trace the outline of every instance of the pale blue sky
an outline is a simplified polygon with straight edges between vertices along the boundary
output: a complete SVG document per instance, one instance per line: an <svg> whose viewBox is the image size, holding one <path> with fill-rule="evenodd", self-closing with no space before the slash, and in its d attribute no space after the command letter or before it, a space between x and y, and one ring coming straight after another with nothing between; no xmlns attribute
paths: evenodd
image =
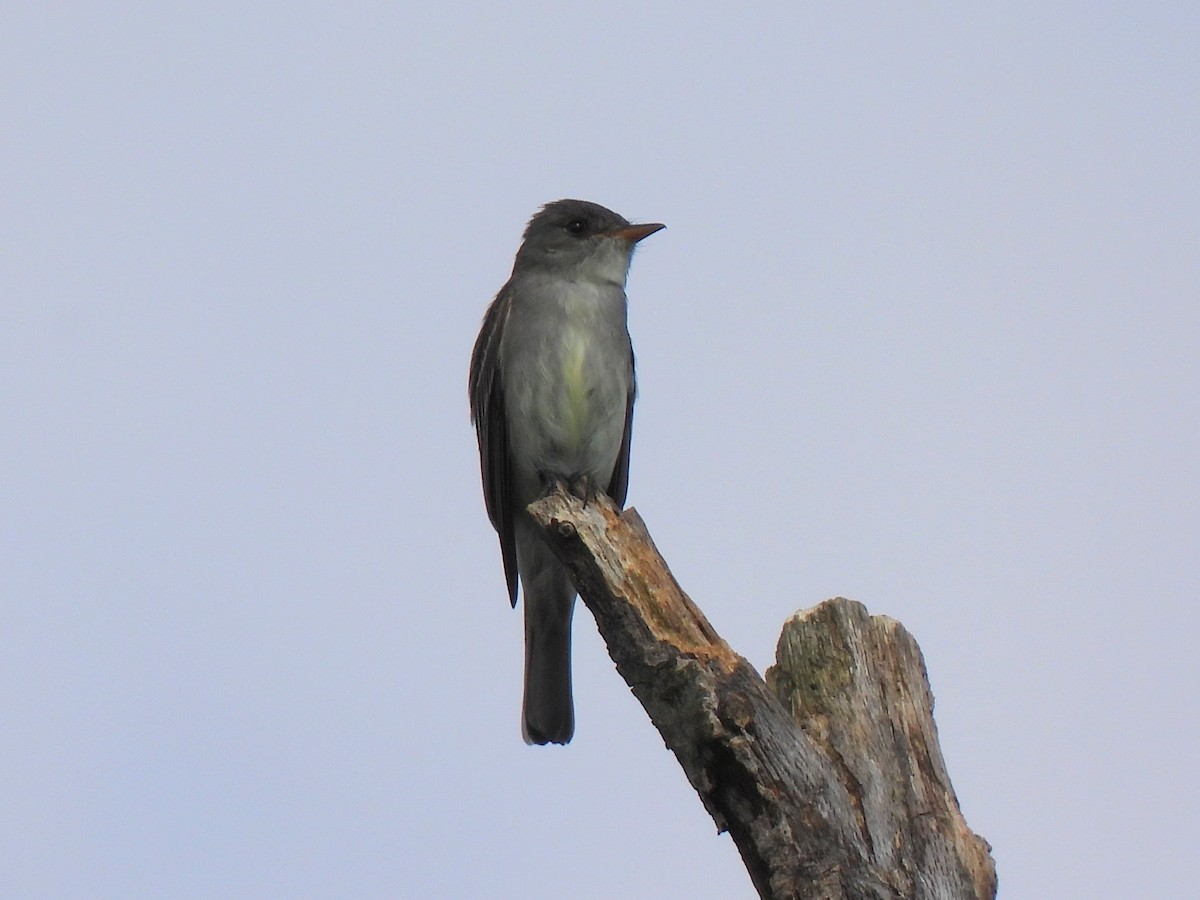
<svg viewBox="0 0 1200 900"><path fill-rule="evenodd" d="M630 274L631 322L641 381L629 494L681 582L733 646L763 670L789 614L840 593L905 622L926 653L944 754L968 822L993 844L1003 897L1185 897L1197 834L1200 438L1200 14L1194 4L855 5L535 4L13 4L0 18L0 895L19 898L394 897L752 897L748 877L606 656L586 609L576 619L577 738L567 749L525 748L519 737L521 622L506 602L497 546L483 509L465 387L468 355L486 304L506 278L526 218L544 201L579 196L669 227L643 244Z"/></svg>

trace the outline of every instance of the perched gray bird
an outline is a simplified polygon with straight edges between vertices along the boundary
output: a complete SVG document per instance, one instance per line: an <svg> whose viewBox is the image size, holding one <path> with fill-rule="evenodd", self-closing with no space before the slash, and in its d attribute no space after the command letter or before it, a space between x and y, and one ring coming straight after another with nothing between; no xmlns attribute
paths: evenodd
<svg viewBox="0 0 1200 900"><path fill-rule="evenodd" d="M560 481L585 498L600 489L623 506L627 489L632 411L635 395L634 359L627 327L626 278L636 243L664 227L660 224L633 224L606 208L590 202L566 199L547 204L529 221L509 279L488 308L471 359L469 386L472 419L477 431L486 508L499 537L510 602L516 604L518 573L524 598L525 662L522 734L528 744L568 743L574 732L569 636L576 593L566 571L543 541L525 509Z"/></svg>

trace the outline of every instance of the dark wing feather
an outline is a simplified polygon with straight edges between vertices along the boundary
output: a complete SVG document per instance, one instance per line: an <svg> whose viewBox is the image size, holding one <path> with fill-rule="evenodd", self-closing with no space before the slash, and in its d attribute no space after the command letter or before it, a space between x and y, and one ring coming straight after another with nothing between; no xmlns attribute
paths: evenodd
<svg viewBox="0 0 1200 900"><path fill-rule="evenodd" d="M627 398L625 424L620 449L608 488L607 493L619 507L624 507L628 486L633 409L636 396L636 380L634 359L631 346L630 351L630 388Z"/></svg>
<svg viewBox="0 0 1200 900"><path fill-rule="evenodd" d="M518 576L512 502L507 420L502 380L499 374L499 346L504 324L510 309L506 286L489 306L472 353L469 381L471 416L477 432L484 498L489 518L499 537L506 581L510 602L516 605Z"/></svg>

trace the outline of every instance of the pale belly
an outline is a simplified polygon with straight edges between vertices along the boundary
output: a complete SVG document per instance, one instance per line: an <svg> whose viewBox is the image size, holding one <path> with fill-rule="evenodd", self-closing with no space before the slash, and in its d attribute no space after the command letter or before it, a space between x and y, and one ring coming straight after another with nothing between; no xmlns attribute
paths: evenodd
<svg viewBox="0 0 1200 900"><path fill-rule="evenodd" d="M542 344L537 359L517 373L513 384L507 386L510 409L510 439L515 459L527 478L534 475L570 479L585 475L605 487L613 472L623 438L631 368L627 340L624 336L567 327Z"/></svg>

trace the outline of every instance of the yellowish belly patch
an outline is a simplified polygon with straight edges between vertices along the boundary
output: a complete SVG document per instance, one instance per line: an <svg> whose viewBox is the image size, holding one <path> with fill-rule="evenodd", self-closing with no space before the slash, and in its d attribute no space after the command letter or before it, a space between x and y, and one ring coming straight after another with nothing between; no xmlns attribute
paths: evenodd
<svg viewBox="0 0 1200 900"><path fill-rule="evenodd" d="M585 380L584 371L587 352L587 341L578 334L572 334L568 339L566 350L563 356L563 377L565 405L563 422L565 435L569 441L577 446L582 443L589 416L588 403L588 387Z"/></svg>

